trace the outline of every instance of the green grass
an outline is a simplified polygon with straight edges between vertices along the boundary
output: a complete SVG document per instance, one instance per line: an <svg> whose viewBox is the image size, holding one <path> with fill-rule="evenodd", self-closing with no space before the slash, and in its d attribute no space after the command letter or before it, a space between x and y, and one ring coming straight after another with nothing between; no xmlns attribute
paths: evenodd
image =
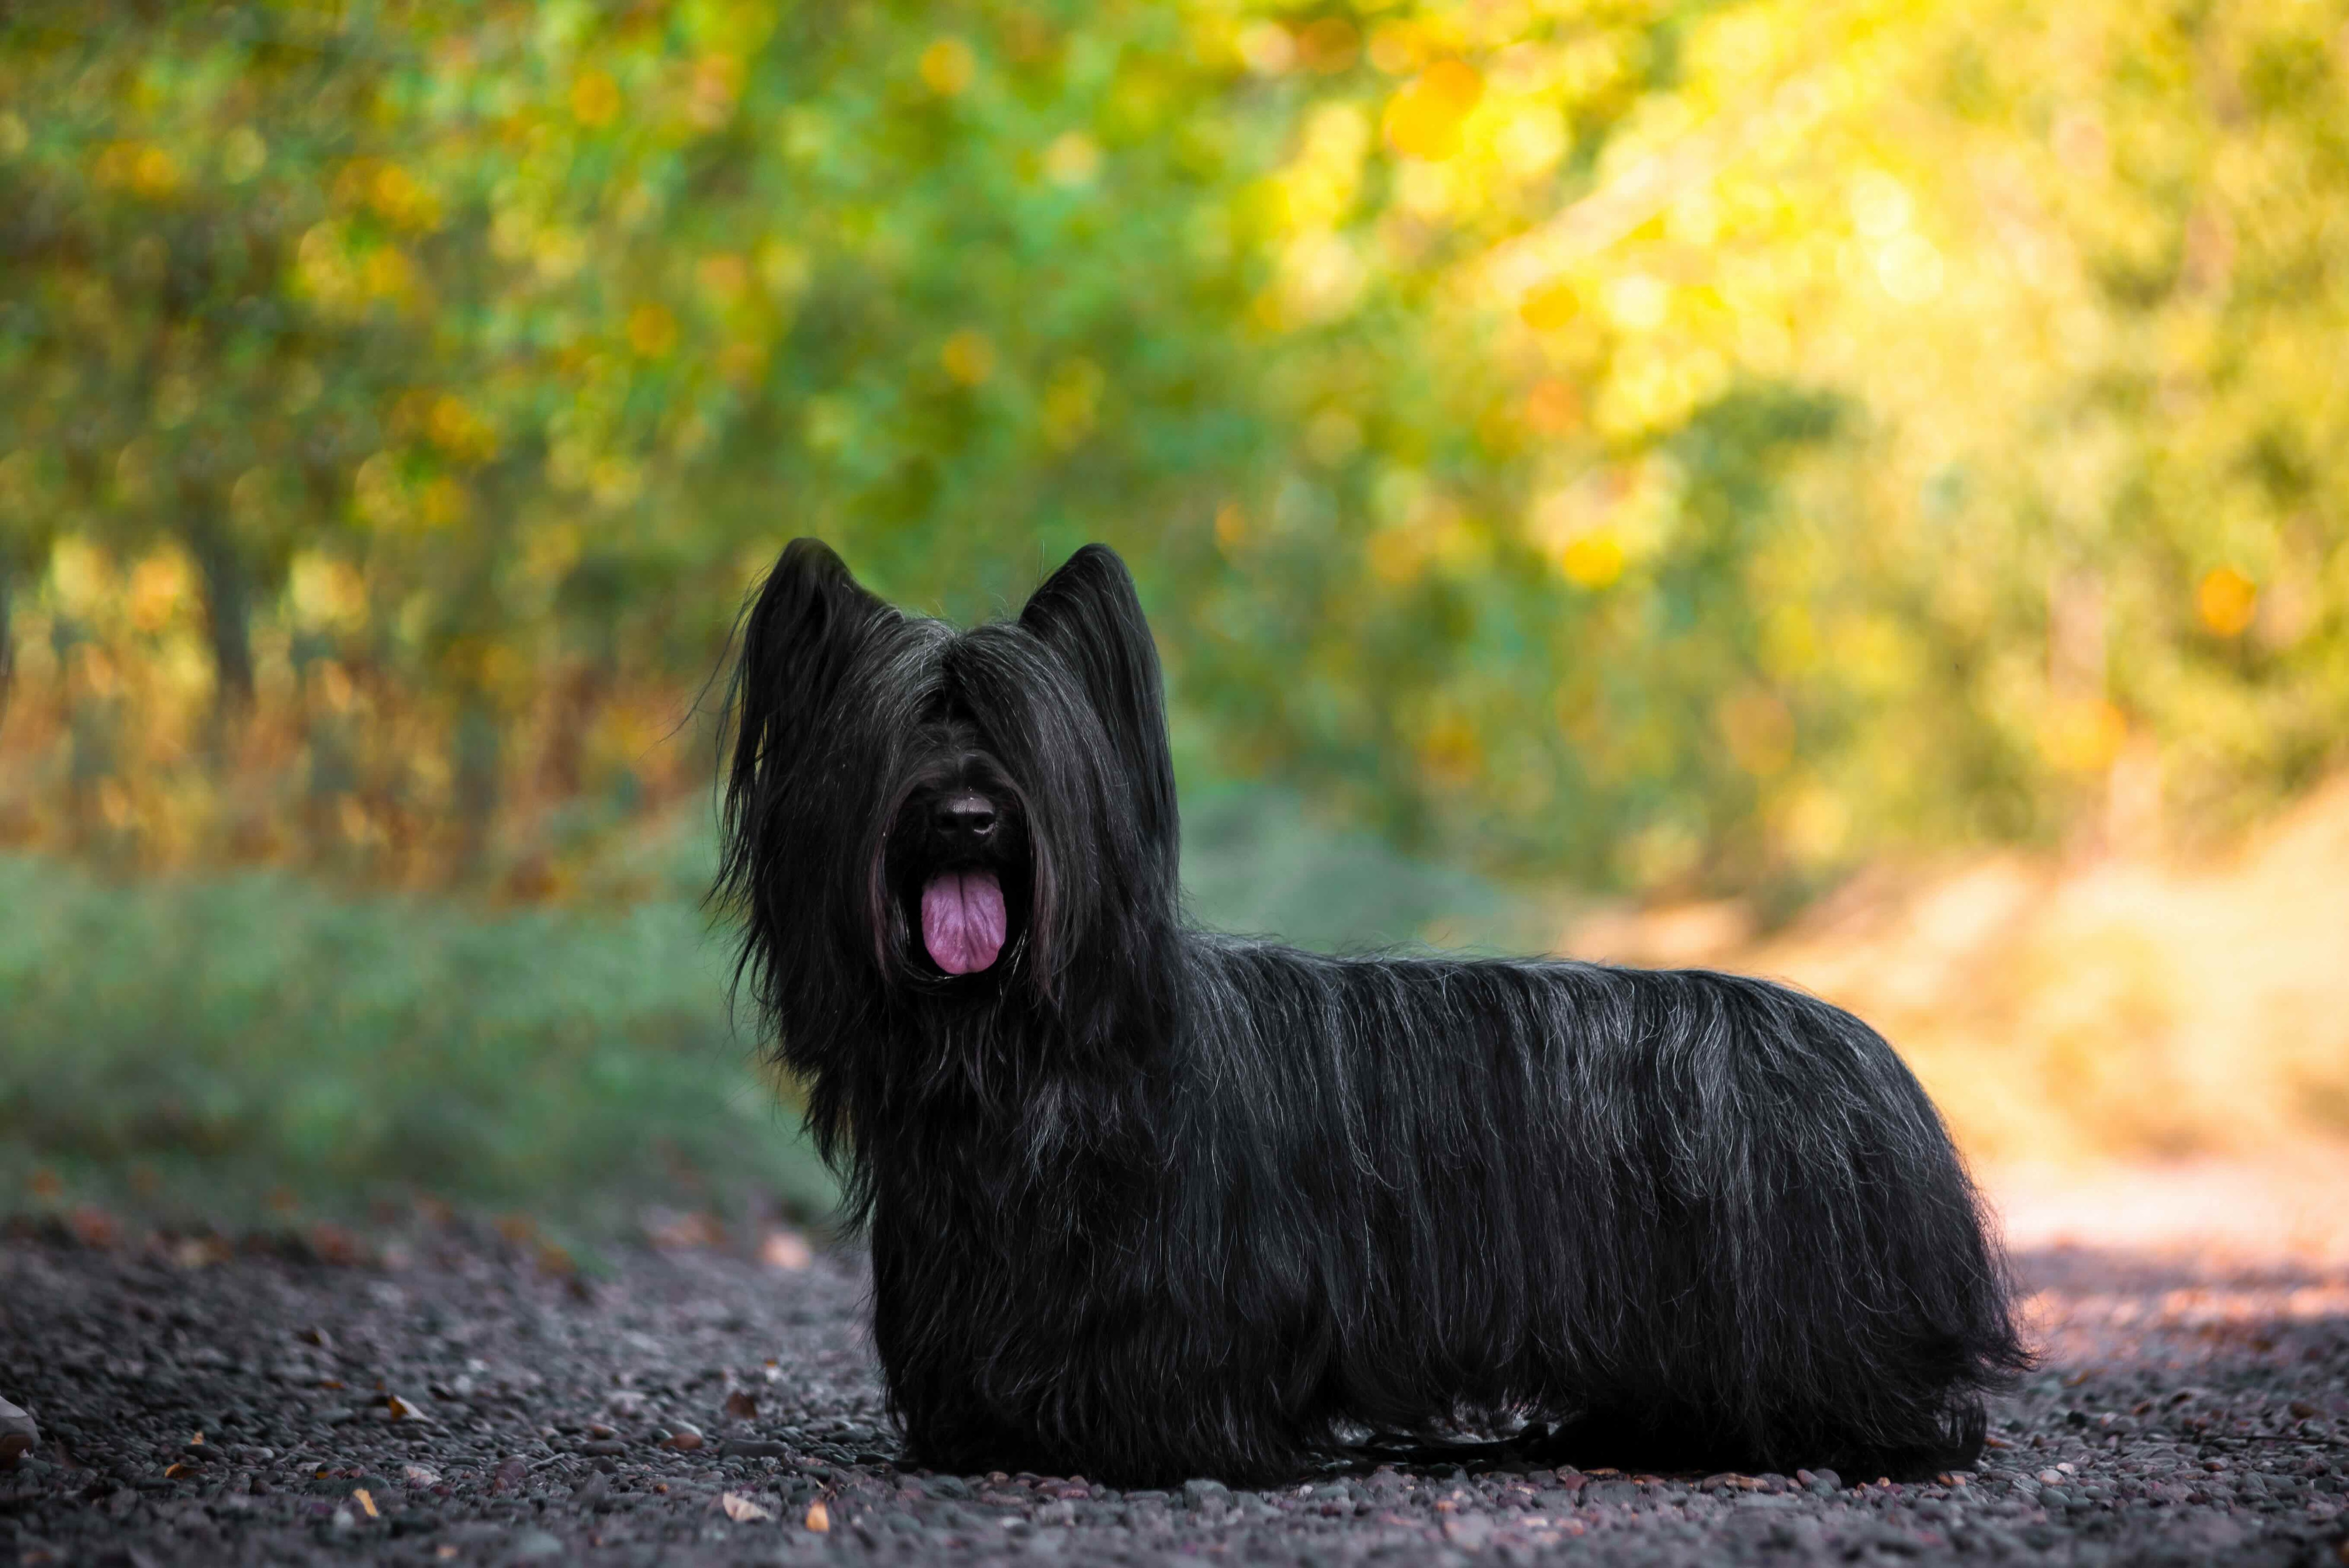
<svg viewBox="0 0 2349 1568"><path fill-rule="evenodd" d="M1185 801L1182 869L1189 912L1199 923L1219 930L1273 937L1325 953L1432 946L1513 953L1545 950L1557 937L1550 912L1543 902L1504 889L1463 869L1406 857L1375 836L1323 826L1295 797L1274 791L1227 788L1200 792Z"/></svg>
<svg viewBox="0 0 2349 1568"><path fill-rule="evenodd" d="M412 1192L584 1217L626 1195L727 1202L757 1191L807 1212L827 1208L833 1191L728 1025L722 953L691 904L660 901L610 913L485 913L422 900L345 898L278 874L115 886L55 861L0 858L0 906L17 913L0 930L0 1155L21 1178L44 1166L66 1177L69 1193L122 1201L176 1218L245 1220L282 1188L310 1212L334 1213L371 1198Z"/></svg>
<svg viewBox="0 0 2349 1568"><path fill-rule="evenodd" d="M728 1016L727 943L697 904L709 859L707 834L671 831L621 844L586 879L595 907L500 913L450 900L348 895L279 872L120 883L56 859L0 855L0 1208L24 1208L36 1171L62 1179L61 1202L96 1202L175 1223L241 1228L279 1212L290 1194L295 1217L343 1218L380 1199L428 1194L464 1206L514 1208L585 1231L605 1230L647 1201L724 1210L774 1203L812 1219L830 1207L835 1191ZM1539 939L1519 903L1470 877L1404 860L1374 841L1323 830L1284 797L1230 792L1205 797L1189 813L1185 870L1195 915L1211 923L1335 950L1433 939L1519 946Z"/></svg>

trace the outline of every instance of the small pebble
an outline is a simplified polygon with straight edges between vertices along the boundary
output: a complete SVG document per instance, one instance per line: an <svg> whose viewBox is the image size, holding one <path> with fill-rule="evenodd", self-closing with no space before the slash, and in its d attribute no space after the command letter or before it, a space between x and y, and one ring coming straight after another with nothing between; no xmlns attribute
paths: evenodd
<svg viewBox="0 0 2349 1568"><path fill-rule="evenodd" d="M1195 1478L1185 1482L1183 1489L1185 1503L1196 1511L1219 1511L1230 1505L1232 1494L1224 1483L1211 1478Z"/></svg>
<svg viewBox="0 0 2349 1568"><path fill-rule="evenodd" d="M24 1457L39 1444L38 1425L27 1411L5 1398L0 1398L0 1470L15 1470Z"/></svg>

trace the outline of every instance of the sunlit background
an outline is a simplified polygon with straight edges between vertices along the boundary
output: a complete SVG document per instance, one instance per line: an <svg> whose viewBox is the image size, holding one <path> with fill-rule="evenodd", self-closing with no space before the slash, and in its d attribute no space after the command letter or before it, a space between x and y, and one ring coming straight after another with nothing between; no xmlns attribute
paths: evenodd
<svg viewBox="0 0 2349 1568"><path fill-rule="evenodd" d="M705 689L745 590L788 537L821 534L885 596L966 620L1008 610L1075 544L1108 540L1134 568L1169 670L1197 913L1325 947L1416 940L1744 967L1794 977L1867 1012L1909 1053L1981 1161L2235 1154L2349 1138L2349 787L2326 787L2349 730L2349 6L2337 0L1606 3L631 4L272 3L223 6L22 0L0 20L0 1171L14 1207L324 1216L367 1199L820 1210L825 1191L730 1029L704 886L713 739Z"/></svg>

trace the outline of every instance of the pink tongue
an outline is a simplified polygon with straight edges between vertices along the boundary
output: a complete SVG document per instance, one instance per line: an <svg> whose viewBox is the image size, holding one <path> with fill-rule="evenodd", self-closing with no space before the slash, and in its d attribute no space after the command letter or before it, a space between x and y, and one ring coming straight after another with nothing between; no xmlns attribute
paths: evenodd
<svg viewBox="0 0 2349 1568"><path fill-rule="evenodd" d="M922 894L922 927L926 949L940 968L952 975L984 970L994 963L1005 941L1007 919L1000 889L994 874L987 870L941 873L928 883Z"/></svg>

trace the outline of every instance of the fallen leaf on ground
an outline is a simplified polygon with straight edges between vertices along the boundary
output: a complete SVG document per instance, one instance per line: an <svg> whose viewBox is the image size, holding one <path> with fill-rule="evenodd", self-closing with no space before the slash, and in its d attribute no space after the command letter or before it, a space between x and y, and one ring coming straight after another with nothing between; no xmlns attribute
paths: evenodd
<svg viewBox="0 0 2349 1568"><path fill-rule="evenodd" d="M331 1265L350 1265L363 1261L366 1254L365 1244L356 1233L341 1226L321 1222L310 1228L305 1238L311 1250L320 1261Z"/></svg>
<svg viewBox="0 0 2349 1568"><path fill-rule="evenodd" d="M699 1212L678 1214L667 1211L656 1211L647 1218L646 1228L648 1238L655 1246L666 1250L687 1250L698 1248L721 1248L725 1243L724 1228L714 1216Z"/></svg>
<svg viewBox="0 0 2349 1568"><path fill-rule="evenodd" d="M773 1518L772 1511L740 1493L729 1491L722 1494L720 1501L723 1510L729 1518L739 1524Z"/></svg>
<svg viewBox="0 0 2349 1568"><path fill-rule="evenodd" d="M762 1241L760 1253L761 1260L766 1266L783 1271L805 1270L812 1261L812 1250L803 1237L796 1232L778 1229L768 1231Z"/></svg>
<svg viewBox="0 0 2349 1568"><path fill-rule="evenodd" d="M827 1532L831 1527L828 1511L823 1501L818 1500L811 1504L804 1518L805 1526L810 1532Z"/></svg>
<svg viewBox="0 0 2349 1568"><path fill-rule="evenodd" d="M747 1391L738 1389L729 1394L723 1408L728 1418L738 1420L752 1420L758 1414L756 1398Z"/></svg>
<svg viewBox="0 0 2349 1568"><path fill-rule="evenodd" d="M379 1517L379 1511L368 1489L358 1488L354 1490L351 1495L367 1517L371 1519Z"/></svg>

